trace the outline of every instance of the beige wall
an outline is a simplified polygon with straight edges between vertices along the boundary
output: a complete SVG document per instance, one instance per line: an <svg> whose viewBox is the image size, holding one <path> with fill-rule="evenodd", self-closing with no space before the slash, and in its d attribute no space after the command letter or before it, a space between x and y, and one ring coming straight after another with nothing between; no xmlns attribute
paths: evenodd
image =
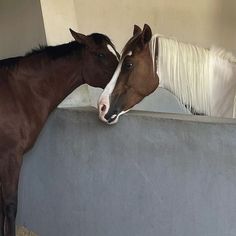
<svg viewBox="0 0 236 236"><path fill-rule="evenodd" d="M181 40L199 44L206 47L215 44L233 51L236 53L236 0L200 0L196 1L186 0L145 0L147 1L127 0L42 0L40 5L40 0L0 0L0 27L1 31L0 44L0 58L17 55L21 54L33 47L39 44L44 44L46 40L45 33L46 32L48 44L55 44L70 41L71 37L68 31L68 27L76 28L81 32L87 33L96 32L103 32L112 38L119 51L132 33L133 24L137 24L141 26L145 23L149 23L153 30L153 32L175 37ZM41 6L43 11L43 19L42 17Z"/></svg>
<svg viewBox="0 0 236 236"><path fill-rule="evenodd" d="M176 1L172 0L118 0L74 0L76 9L78 26L81 31L89 33L93 31L98 31L107 33L113 40L119 51L127 40L132 34L133 24L137 24L141 26L145 23L149 23L152 28L154 33L159 33L170 36L173 36L180 40L188 42L200 44L202 46L208 47L213 44L223 47L236 52L236 0L200 0L196 1L188 0L180 0Z"/></svg>
<svg viewBox="0 0 236 236"><path fill-rule="evenodd" d="M45 29L47 40L48 45L55 45L68 42L72 40L73 39L69 31L69 28L75 29L76 31L77 27L77 22L75 9L74 0L40 0L41 4Z"/></svg>
<svg viewBox="0 0 236 236"><path fill-rule="evenodd" d="M46 38L44 30L42 14L39 0L0 0L0 55L0 59L24 54L33 48L46 43Z"/></svg>
<svg viewBox="0 0 236 236"><path fill-rule="evenodd" d="M133 24L137 24L141 26L145 23L149 23L153 30L153 32L175 37L181 40L198 44L207 47L213 44L223 47L236 53L236 0L200 0L196 1L186 0L180 0L176 1L170 0L139 0L85 0L41 0L43 15L43 19L41 11L40 0L0 0L0 27L1 31L0 46L0 58L17 55L21 54L33 47L39 44L44 44L46 40L45 33L46 32L48 44L55 44L70 41L71 37L68 31L68 27L76 28L81 32L85 33L98 32L103 32L112 38L118 49L120 50L132 33Z"/></svg>

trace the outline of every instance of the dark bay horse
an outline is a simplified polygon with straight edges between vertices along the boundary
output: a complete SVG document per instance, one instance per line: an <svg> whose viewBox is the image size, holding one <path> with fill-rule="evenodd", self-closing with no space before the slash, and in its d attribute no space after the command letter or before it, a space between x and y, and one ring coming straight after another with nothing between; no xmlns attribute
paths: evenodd
<svg viewBox="0 0 236 236"><path fill-rule="evenodd" d="M69 43L57 46L45 47L25 55L26 56L2 60L0 62L0 109L1 113L0 120L0 236L15 236L15 221L17 209L17 192L19 175L22 163L22 157L24 153L32 147L51 111L70 93L77 87L86 83L92 86L97 87L104 88L109 81L118 63L118 59L119 55L108 37L102 34L94 33L87 36L70 30L75 40Z"/></svg>
<svg viewBox="0 0 236 236"><path fill-rule="evenodd" d="M116 123L120 115L125 113L144 98L153 92L159 86L169 90L185 105L196 114L202 114L221 117L236 117L236 58L231 54L217 48L206 49L198 46L180 42L174 39L168 38L158 35L153 35L150 27L145 24L143 30L135 25L133 35L124 47L119 64L111 80L104 90L98 102L99 116L101 120L109 124Z"/></svg>

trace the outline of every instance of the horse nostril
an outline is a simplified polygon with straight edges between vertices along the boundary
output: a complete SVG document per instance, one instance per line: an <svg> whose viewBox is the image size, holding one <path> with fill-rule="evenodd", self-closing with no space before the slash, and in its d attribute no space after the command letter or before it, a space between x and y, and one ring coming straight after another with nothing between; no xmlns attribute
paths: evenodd
<svg viewBox="0 0 236 236"><path fill-rule="evenodd" d="M103 113L106 109L106 105L104 103L101 108L101 110Z"/></svg>
<svg viewBox="0 0 236 236"><path fill-rule="evenodd" d="M108 112L104 117L107 121L109 123L114 122L112 121L116 120L117 117L119 113L117 109L116 110Z"/></svg>

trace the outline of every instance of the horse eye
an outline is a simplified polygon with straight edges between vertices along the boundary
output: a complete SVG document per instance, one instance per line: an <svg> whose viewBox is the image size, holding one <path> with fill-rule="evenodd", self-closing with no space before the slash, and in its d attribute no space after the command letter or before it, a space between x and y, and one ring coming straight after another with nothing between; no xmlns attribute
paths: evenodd
<svg viewBox="0 0 236 236"><path fill-rule="evenodd" d="M125 68L127 69L131 69L133 67L133 63L129 62L125 63Z"/></svg>
<svg viewBox="0 0 236 236"><path fill-rule="evenodd" d="M106 55L102 53L98 53L97 56L99 58L104 58L105 56Z"/></svg>

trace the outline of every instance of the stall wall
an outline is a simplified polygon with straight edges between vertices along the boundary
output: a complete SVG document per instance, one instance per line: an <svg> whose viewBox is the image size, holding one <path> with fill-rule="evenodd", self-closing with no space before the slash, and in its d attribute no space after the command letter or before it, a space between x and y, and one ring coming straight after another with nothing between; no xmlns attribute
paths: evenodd
<svg viewBox="0 0 236 236"><path fill-rule="evenodd" d="M131 112L121 117L119 123L112 126L106 125L98 120L97 112L82 110L57 109L51 116L43 130L35 146L25 157L21 173L19 189L18 224L23 225L40 236L158 236L236 236L236 190L235 186L236 172L236 158L235 147L236 125L234 120L223 120L228 123L220 123L217 118L210 123L208 117L202 117L196 121L194 116L173 115Z"/></svg>
<svg viewBox="0 0 236 236"><path fill-rule="evenodd" d="M41 8L40 1L36 0L22 0L18 1L14 0L0 0L0 27L1 31L0 42L0 59L21 55L23 55L27 52L33 48L46 44L46 38L44 29L42 13Z"/></svg>
<svg viewBox="0 0 236 236"><path fill-rule="evenodd" d="M181 0L176 1L170 0L151 0L147 1L125 0L116 1L112 0L89 0L85 1L81 0L74 0L76 9L76 15L79 28L84 32L99 31L104 32L111 36L120 51L127 39L131 36L134 24L142 25L147 22L152 27L153 32L175 37L183 41L192 43L196 43L202 46L208 47L213 44L223 47L236 53L236 4L236 0L201 0L197 1Z"/></svg>

